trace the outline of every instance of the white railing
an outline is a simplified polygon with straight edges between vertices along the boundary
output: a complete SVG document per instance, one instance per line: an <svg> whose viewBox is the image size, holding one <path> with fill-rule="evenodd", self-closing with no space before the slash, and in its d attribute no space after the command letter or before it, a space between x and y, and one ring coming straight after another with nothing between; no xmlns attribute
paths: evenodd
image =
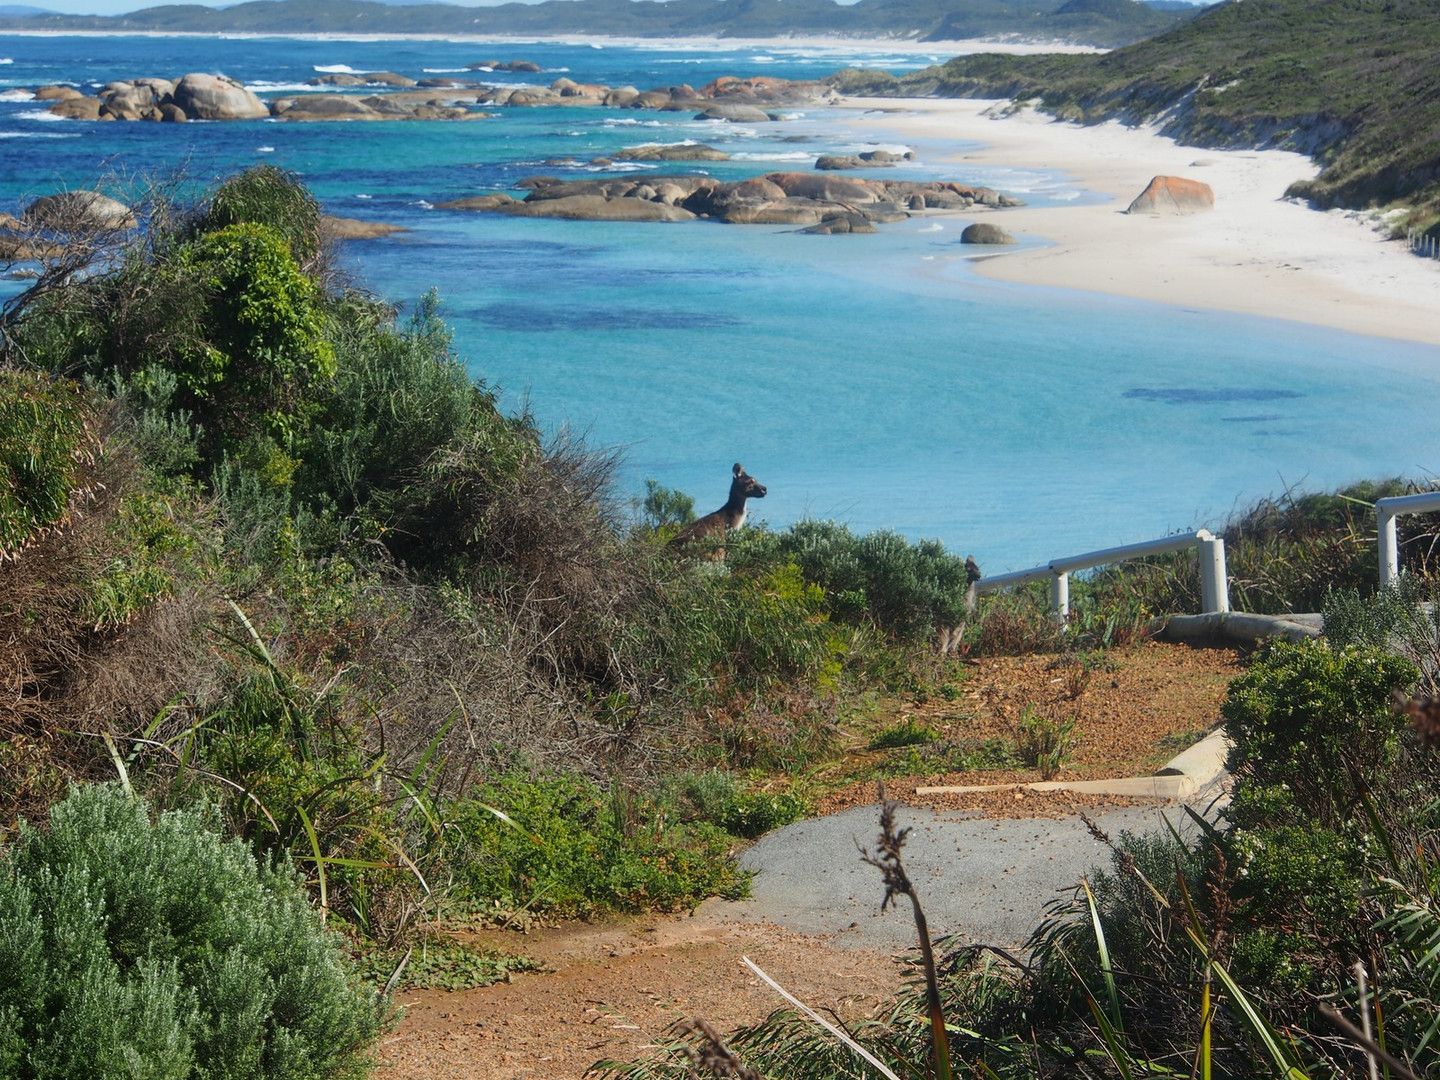
<svg viewBox="0 0 1440 1080"><path fill-rule="evenodd" d="M1069 574L1074 571L1187 549L1194 547L1198 549L1203 614L1229 612L1228 584L1223 540L1204 529L1155 540L1094 551L1079 555L1056 559L1044 566L983 578L976 584L977 592L989 592L1048 578L1051 582L1050 598L1052 614L1063 620L1069 613Z"/></svg>
<svg viewBox="0 0 1440 1080"><path fill-rule="evenodd" d="M1407 233L1407 246L1410 251L1423 257L1432 258L1440 258L1440 237L1426 235L1423 231L1412 228Z"/></svg>
<svg viewBox="0 0 1440 1080"><path fill-rule="evenodd" d="M1391 584L1399 577L1399 565L1396 517L1405 514L1425 513L1440 510L1440 492L1427 492L1413 495L1382 498L1376 501L1380 584L1382 588Z"/></svg>

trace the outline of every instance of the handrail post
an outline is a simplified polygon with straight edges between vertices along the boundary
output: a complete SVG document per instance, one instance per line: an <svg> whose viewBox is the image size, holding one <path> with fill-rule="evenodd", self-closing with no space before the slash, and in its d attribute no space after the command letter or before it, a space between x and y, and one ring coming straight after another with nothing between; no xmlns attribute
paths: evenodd
<svg viewBox="0 0 1440 1080"><path fill-rule="evenodd" d="M1055 620L1063 625L1068 621L1069 605L1068 573L1063 571L1052 571L1051 598L1051 613Z"/></svg>
<svg viewBox="0 0 1440 1080"><path fill-rule="evenodd" d="M1381 589L1390 586L1397 580L1399 573L1398 546L1396 515L1386 507L1377 504L1377 528L1379 552L1379 573Z"/></svg>
<svg viewBox="0 0 1440 1080"><path fill-rule="evenodd" d="M1230 611L1227 569L1223 538L1215 537L1208 539L1200 539L1197 544L1197 553L1200 575L1203 613L1225 613Z"/></svg>

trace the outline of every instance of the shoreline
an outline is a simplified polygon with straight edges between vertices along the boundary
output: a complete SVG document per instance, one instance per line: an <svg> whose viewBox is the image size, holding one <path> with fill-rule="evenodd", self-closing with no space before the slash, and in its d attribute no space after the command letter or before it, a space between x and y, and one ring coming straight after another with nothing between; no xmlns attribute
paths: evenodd
<svg viewBox="0 0 1440 1080"><path fill-rule="evenodd" d="M1128 128L1115 121L1085 128L995 100L847 98L836 107L878 111L851 118L855 131L912 144L959 140L979 144L940 155L939 161L1055 170L1111 200L1100 204L1006 209L992 220L1014 235L1045 240L1045 246L995 250L970 261L977 276L1004 283L1050 287L1297 322L1369 336L1440 345L1440 261L1409 255L1402 241L1388 240L1380 213L1316 209L1282 197L1292 181L1315 175L1319 168L1302 154L1275 150L1214 150L1183 146L1149 128ZM1155 175L1183 176L1210 184L1216 196L1213 211L1184 216L1126 215L1124 209Z"/></svg>
<svg viewBox="0 0 1440 1080"><path fill-rule="evenodd" d="M921 41L915 38L807 35L761 38L694 36L641 37L574 33L499 34L393 33L366 34L342 32L176 31L118 29L44 30L0 29L0 37L86 37L211 38L219 40L247 40L281 38L285 40L355 42L422 41L508 45L551 44L574 46L719 50L792 48L847 52L901 52L928 58L937 53L944 58L986 52L1013 54L1062 53L1094 53L1108 50L1066 42L975 39Z"/></svg>
<svg viewBox="0 0 1440 1080"><path fill-rule="evenodd" d="M1275 150L1216 150L1182 146L1150 127L1128 128L1116 121L1092 126L1073 125L1003 101L949 98L846 98L833 103L840 125L860 135L918 149L929 164L964 167L968 163L1055 171L1109 201L1066 206L1007 208L996 222L1012 234L1041 244L965 252L974 275L992 281L1104 294L1164 304L1270 318L1428 345L1440 345L1440 261L1417 258L1388 236L1378 212L1318 211L1282 197L1292 182L1316 174L1317 166L1302 154ZM800 49L832 54L839 66L847 53L889 52L923 57L980 52L1052 52L1054 47L1025 42L972 40L947 42L806 36L787 38L632 38L589 35L486 35L230 34L36 30L0 32L4 36L42 36L248 39L274 37L313 41L430 40L518 47L528 43L703 50ZM1208 183L1216 194L1213 211L1187 216L1134 216L1122 211L1155 175L1183 176Z"/></svg>

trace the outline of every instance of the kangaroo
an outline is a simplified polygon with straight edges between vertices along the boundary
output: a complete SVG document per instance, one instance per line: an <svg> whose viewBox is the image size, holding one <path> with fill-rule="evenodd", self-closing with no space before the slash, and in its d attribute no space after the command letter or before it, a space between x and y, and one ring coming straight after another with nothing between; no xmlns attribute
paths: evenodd
<svg viewBox="0 0 1440 1080"><path fill-rule="evenodd" d="M721 559L725 558L724 540L727 530L740 528L746 519L746 499L751 498L764 498L767 493L766 487L747 474L739 462L733 465L729 499L721 508L696 520L670 540L669 546L679 549L686 549L704 542L715 542L712 558Z"/></svg>
<svg viewBox="0 0 1440 1080"><path fill-rule="evenodd" d="M938 631L938 650L941 656L957 650L961 645L963 636L969 620L974 614L976 603L977 584L983 575L972 556L967 556L965 563L967 585L964 597L964 602L966 618L956 625L948 627L940 627Z"/></svg>

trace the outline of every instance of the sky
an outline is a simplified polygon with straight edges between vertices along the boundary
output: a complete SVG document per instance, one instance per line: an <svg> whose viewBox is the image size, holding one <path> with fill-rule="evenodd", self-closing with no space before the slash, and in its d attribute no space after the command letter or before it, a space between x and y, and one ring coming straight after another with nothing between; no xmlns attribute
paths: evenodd
<svg viewBox="0 0 1440 1080"><path fill-rule="evenodd" d="M167 3L198 4L209 7L232 6L238 0L226 0L222 3L203 0L0 0L0 14L7 8L21 7L42 9L63 14L92 15L110 15L127 14L134 11ZM505 0L435 0L439 2L455 4L461 6L486 6L509 1ZM539 2L539 0L523 0L523 2Z"/></svg>
<svg viewBox="0 0 1440 1080"><path fill-rule="evenodd" d="M24 7L39 8L64 14L81 14L112 15L125 14L148 7L158 6L162 3L200 3L204 6L213 7L231 6L238 0L226 0L222 2L207 2L203 0L27 0L0 0L0 14L8 7ZM456 4L460 6L488 6L508 0L437 0L437 2ZM399 2L423 2L423 0L399 0ZM539 0L522 0L522 2L539 2ZM839 0L843 3L854 0Z"/></svg>

